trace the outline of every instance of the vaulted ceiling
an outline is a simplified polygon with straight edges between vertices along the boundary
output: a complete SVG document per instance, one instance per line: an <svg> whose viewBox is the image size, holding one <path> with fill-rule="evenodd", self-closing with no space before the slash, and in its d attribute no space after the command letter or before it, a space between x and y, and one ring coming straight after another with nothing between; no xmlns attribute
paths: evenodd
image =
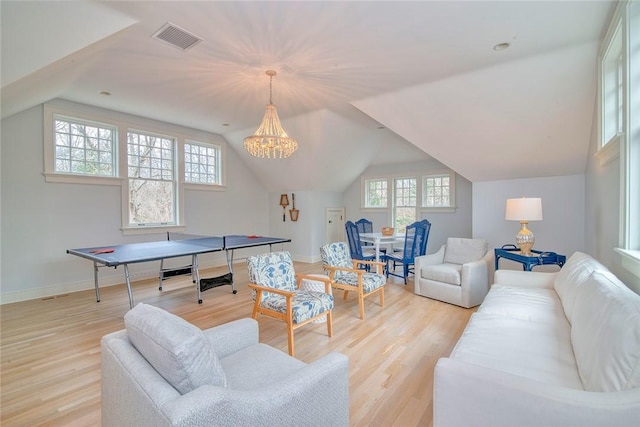
<svg viewBox="0 0 640 427"><path fill-rule="evenodd" d="M472 181L578 174L584 172L595 107L598 41L616 2L608 1L332 1L328 2L230 1L110 1L106 2L1 1L2 118L56 97L213 132L224 136L234 152L271 191L302 190L342 191L370 165L435 159ZM289 160L252 159L242 148L243 138L255 132L269 99L268 68L279 72L273 81L273 99L286 131L299 141L300 148ZM203 40L184 51L151 37L168 21ZM510 43L506 50L493 50L499 43Z"/></svg>

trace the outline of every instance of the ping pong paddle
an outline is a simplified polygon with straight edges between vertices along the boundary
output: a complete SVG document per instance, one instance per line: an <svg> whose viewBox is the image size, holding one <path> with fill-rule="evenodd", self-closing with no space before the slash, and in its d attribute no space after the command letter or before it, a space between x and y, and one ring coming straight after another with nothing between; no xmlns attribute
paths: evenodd
<svg viewBox="0 0 640 427"><path fill-rule="evenodd" d="M259 238L263 236L251 235L250 235L246 237L253 239L251 238Z"/></svg>
<svg viewBox="0 0 640 427"><path fill-rule="evenodd" d="M104 248L102 249L97 249L89 251L91 253L97 254L110 253L114 252L114 249L112 248Z"/></svg>

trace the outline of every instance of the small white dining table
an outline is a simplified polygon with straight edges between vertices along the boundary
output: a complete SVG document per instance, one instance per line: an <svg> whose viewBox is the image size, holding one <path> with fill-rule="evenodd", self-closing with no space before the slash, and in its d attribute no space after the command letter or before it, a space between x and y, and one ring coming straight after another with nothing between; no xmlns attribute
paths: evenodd
<svg viewBox="0 0 640 427"><path fill-rule="evenodd" d="M404 235L398 235L398 234L386 236L379 232L373 232L371 233L360 233L359 235L362 242L372 243L375 245L376 261L380 261L380 245L393 245L393 243L404 243Z"/></svg>

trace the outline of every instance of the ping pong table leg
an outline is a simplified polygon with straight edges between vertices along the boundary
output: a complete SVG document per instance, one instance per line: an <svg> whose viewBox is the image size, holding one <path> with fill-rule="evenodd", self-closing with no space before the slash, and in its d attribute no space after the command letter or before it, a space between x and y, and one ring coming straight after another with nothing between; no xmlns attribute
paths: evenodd
<svg viewBox="0 0 640 427"><path fill-rule="evenodd" d="M195 277L196 288L197 290L197 294L198 304L202 304L201 288L200 284L200 280L197 254L193 254L195 255L192 255L192 277Z"/></svg>
<svg viewBox="0 0 640 427"><path fill-rule="evenodd" d="M97 302L100 302L100 297L98 281L98 266L96 261L93 262L94 266L94 282L95 286L96 298Z"/></svg>
<svg viewBox="0 0 640 427"><path fill-rule="evenodd" d="M231 277L231 281L232 293L235 294L238 292L236 291L233 276L233 256L234 254L233 249L227 249L226 252L227 263Z"/></svg>
<svg viewBox="0 0 640 427"><path fill-rule="evenodd" d="M127 289L129 298L130 306L131 310L134 306L134 304L133 297L131 287L129 270L128 268L128 264L124 264L125 277L126 281Z"/></svg>

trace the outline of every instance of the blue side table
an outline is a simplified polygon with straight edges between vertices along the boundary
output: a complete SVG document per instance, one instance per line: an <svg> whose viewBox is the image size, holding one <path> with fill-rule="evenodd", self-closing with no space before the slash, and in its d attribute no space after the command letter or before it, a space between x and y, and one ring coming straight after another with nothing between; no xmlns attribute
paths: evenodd
<svg viewBox="0 0 640 427"><path fill-rule="evenodd" d="M534 266L541 265L554 264L562 267L566 261L566 256L558 254L554 252L544 252L532 250L532 256L526 256L521 254L519 249L514 245L504 245L500 248L495 248L495 269L498 270L499 266L499 259L503 258L522 263L524 271L531 271Z"/></svg>

